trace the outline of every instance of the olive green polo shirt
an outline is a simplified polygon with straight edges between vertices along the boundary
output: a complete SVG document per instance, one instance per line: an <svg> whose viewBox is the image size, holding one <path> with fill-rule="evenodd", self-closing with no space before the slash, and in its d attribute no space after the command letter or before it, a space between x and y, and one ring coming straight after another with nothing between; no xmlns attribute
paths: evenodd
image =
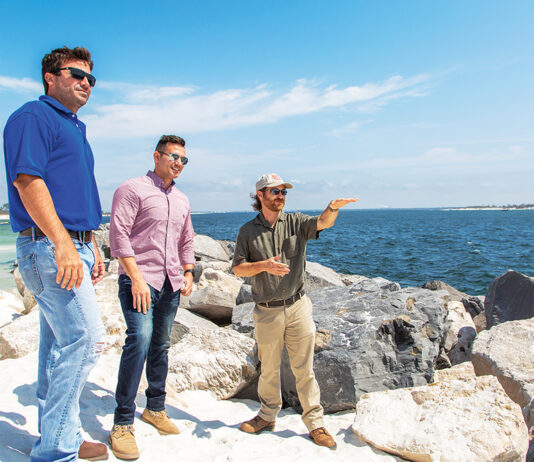
<svg viewBox="0 0 534 462"><path fill-rule="evenodd" d="M252 277L252 296L255 302L260 304L271 301L287 299L303 289L305 281L306 251L306 246L308 239L317 239L319 234L317 230L317 223L319 216L308 216L299 212L286 214L282 211L273 228L261 213L241 227L237 236L236 245L232 266L236 266L245 262L257 262L281 255L280 262L288 264L290 272L283 276L272 275L264 271Z"/></svg>

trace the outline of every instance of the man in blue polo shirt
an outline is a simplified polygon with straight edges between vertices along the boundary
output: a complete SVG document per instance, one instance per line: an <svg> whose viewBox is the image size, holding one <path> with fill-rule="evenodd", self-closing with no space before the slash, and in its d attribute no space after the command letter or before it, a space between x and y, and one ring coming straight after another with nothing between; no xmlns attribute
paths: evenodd
<svg viewBox="0 0 534 462"><path fill-rule="evenodd" d="M88 376L103 350L103 328L93 286L104 276L104 266L91 233L100 225L102 214L94 173L94 158L86 137L85 126L75 114L88 100L96 80L90 73L93 65L89 51L79 47L72 49L65 47L45 55L42 61L42 75L45 93L38 101L28 102L11 115L4 130L4 150L12 231L20 233L17 242L17 261L25 284L33 293L40 309L40 337L37 394L39 438L31 451L31 461L107 460L107 445L82 440L79 399Z"/></svg>

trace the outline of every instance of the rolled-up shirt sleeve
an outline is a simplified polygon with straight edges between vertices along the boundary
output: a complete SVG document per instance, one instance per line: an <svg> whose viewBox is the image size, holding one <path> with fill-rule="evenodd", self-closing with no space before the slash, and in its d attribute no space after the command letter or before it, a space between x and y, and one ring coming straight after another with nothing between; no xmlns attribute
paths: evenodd
<svg viewBox="0 0 534 462"><path fill-rule="evenodd" d="M117 258L122 257L135 257L135 253L131 245L130 236L139 208L139 198L128 184L124 183L116 191L113 198L110 222L110 250L113 257Z"/></svg>
<svg viewBox="0 0 534 462"><path fill-rule="evenodd" d="M194 249L194 231L191 219L191 214L189 210L183 227L179 242L178 249L179 257L181 265L191 264L195 264Z"/></svg>
<svg viewBox="0 0 534 462"><path fill-rule="evenodd" d="M299 217L301 233L305 240L314 239L318 239L320 231L317 230L317 223L320 216L311 216L307 215L297 212Z"/></svg>
<svg viewBox="0 0 534 462"><path fill-rule="evenodd" d="M8 171L8 177L13 181L16 179L18 174L26 174L45 178L45 173L52 147L52 132L49 126L36 115L29 113L23 113L9 122L5 129L4 135L5 151L10 154L6 160L6 164Z"/></svg>
<svg viewBox="0 0 534 462"><path fill-rule="evenodd" d="M246 231L242 227L238 233L232 264L232 268L248 261L249 261L248 240Z"/></svg>

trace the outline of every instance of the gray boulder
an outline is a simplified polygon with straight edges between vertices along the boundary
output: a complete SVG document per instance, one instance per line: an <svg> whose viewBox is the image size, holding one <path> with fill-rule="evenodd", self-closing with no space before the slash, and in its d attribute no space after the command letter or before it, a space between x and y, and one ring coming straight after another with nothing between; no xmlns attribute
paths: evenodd
<svg viewBox="0 0 534 462"><path fill-rule="evenodd" d="M254 330L253 312L255 304L254 302L247 302L249 303L240 304L234 307L232 314L232 328L237 331L241 333L248 334L252 334Z"/></svg>
<svg viewBox="0 0 534 462"><path fill-rule="evenodd" d="M198 234L194 236L194 241L195 257L200 260L209 261L229 261L229 256L227 252L226 247L224 247L217 241L208 236Z"/></svg>
<svg viewBox="0 0 534 462"><path fill-rule="evenodd" d="M94 236L97 246L100 250L102 258L105 259L111 259L110 245L109 234L109 230L110 224L106 223L99 226L98 230L94 231Z"/></svg>
<svg viewBox="0 0 534 462"><path fill-rule="evenodd" d="M484 308L483 303L478 296L472 296L462 292L443 282L438 280L435 280L424 283L421 287L431 290L444 290L449 293L451 301L457 301L462 302L466 310L472 318L483 312Z"/></svg>
<svg viewBox="0 0 534 462"><path fill-rule="evenodd" d="M488 329L503 322L530 318L534 316L534 279L514 271L510 270L505 273L494 280L489 287L485 300L485 307L487 326Z"/></svg>
<svg viewBox="0 0 534 462"><path fill-rule="evenodd" d="M232 312L235 305L235 296L229 292L225 292L213 287L207 286L207 287L194 291L189 298L189 304L188 309L220 325L230 324L232 319Z"/></svg>
<svg viewBox="0 0 534 462"><path fill-rule="evenodd" d="M239 305L244 303L253 302L251 285L249 284L243 284L240 289L240 290L236 299L236 305Z"/></svg>
<svg viewBox="0 0 534 462"><path fill-rule="evenodd" d="M321 400L326 412L336 412L353 408L363 394L374 391L424 385L432 381L436 361L444 338L447 312L445 304L447 293L415 288L393 290L391 284L385 284L377 291L365 292L365 282L362 287L351 286L340 288L336 287L326 288L311 294L313 313L319 335L314 358L314 370L321 389ZM282 364L282 391L284 399L295 409L301 410L296 392L294 378L286 357Z"/></svg>
<svg viewBox="0 0 534 462"><path fill-rule="evenodd" d="M337 273L332 269L315 262L306 261L306 278L305 289L308 293L324 287L335 286L343 286L345 285L340 274Z"/></svg>

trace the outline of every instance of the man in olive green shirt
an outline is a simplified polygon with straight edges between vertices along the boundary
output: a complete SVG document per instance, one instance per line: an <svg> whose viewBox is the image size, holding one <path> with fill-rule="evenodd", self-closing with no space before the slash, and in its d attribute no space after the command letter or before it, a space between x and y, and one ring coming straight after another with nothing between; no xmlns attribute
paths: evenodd
<svg viewBox="0 0 534 462"><path fill-rule="evenodd" d="M282 404L280 381L280 365L284 344L287 349L292 370L295 376L298 396L303 409L302 419L315 443L333 449L337 448L335 441L324 427L322 407L320 403L320 392L313 370L313 358L315 339L315 325L312 318L312 306L309 298L304 291L306 255L306 244L309 239L317 239L320 231L333 225L337 217L339 208L357 200L352 198L332 200L320 216L309 216L298 212L287 214L283 212L287 190L294 186L284 181L276 174L266 174L257 180L253 207L260 212L255 218L241 227L238 234L233 262L233 271L238 277L252 277L252 295L256 304L254 310L255 334L261 366L261 373L258 385L261 407L257 416L241 425L240 429L251 434L274 429L275 420Z"/></svg>

